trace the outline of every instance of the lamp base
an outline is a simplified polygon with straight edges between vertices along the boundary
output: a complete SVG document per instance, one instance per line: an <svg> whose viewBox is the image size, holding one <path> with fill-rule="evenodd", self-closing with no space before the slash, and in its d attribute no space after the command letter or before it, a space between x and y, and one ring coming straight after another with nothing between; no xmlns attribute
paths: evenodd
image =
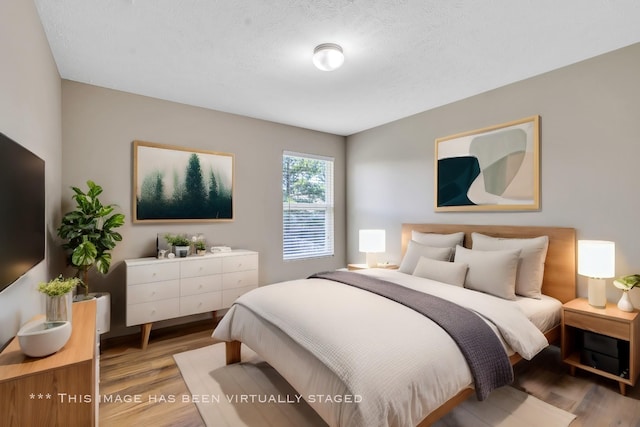
<svg viewBox="0 0 640 427"><path fill-rule="evenodd" d="M592 306L596 308L605 308L607 300L606 297L606 283L605 279L588 278L588 303Z"/></svg>
<svg viewBox="0 0 640 427"><path fill-rule="evenodd" d="M376 253L372 253L368 252L366 254L366 263L369 268L376 268L378 265Z"/></svg>

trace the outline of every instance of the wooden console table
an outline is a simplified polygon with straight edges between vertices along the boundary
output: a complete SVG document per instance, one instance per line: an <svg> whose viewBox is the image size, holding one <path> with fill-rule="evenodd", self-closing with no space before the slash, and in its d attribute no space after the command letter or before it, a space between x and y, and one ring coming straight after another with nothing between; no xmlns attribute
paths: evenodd
<svg viewBox="0 0 640 427"><path fill-rule="evenodd" d="M96 312L96 300L73 303L72 326L71 337L64 347L56 353L47 357L35 358L24 355L21 350L16 336L0 354L0 412L3 426L96 426L98 399L97 393Z"/></svg>

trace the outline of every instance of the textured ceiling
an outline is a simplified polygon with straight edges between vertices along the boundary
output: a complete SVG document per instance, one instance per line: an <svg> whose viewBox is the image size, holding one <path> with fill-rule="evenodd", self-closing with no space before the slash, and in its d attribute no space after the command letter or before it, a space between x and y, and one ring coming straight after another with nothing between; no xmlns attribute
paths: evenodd
<svg viewBox="0 0 640 427"><path fill-rule="evenodd" d="M343 135L348 135L632 44L640 42L640 0L306 0L35 0L49 43L62 78L173 101ZM327 42L339 43L347 56L343 67L330 73L317 70L311 63L314 46Z"/></svg>

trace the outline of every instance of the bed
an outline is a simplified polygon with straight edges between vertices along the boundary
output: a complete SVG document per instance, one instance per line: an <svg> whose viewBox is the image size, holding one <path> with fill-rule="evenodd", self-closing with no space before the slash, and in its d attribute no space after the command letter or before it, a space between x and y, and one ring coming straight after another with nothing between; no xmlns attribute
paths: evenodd
<svg viewBox="0 0 640 427"><path fill-rule="evenodd" d="M228 364L239 362L241 343L245 343L275 368L328 424L333 426L370 425L390 426L403 425L429 426L474 392L474 379L466 361L450 337L429 319L395 302L366 291L319 278L285 282L260 288L238 300L217 326L213 337L226 342ZM428 287L428 293L451 300L478 313L500 339L512 365L523 358L529 359L549 343L559 340L560 304L575 297L575 230L571 228L549 227L483 226L444 224L402 224L403 257L411 244L413 233L446 234L464 232L464 247L472 247L472 233L507 239L548 236L541 299L519 298L508 300L404 273L380 269L365 270L359 273L396 283L422 292Z"/></svg>

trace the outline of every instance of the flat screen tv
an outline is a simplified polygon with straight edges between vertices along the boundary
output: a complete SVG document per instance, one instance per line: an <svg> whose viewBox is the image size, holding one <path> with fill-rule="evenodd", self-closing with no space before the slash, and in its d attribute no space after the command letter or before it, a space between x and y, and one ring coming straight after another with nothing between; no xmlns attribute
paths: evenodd
<svg viewBox="0 0 640 427"><path fill-rule="evenodd" d="M45 251L45 161L0 132L0 292L7 287L44 259Z"/></svg>

